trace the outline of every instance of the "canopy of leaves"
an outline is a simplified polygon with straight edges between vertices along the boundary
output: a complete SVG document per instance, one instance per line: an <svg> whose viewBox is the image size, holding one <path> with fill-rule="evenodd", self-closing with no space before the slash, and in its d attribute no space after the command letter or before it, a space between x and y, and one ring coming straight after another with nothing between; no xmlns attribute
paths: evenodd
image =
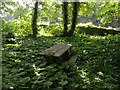
<svg viewBox="0 0 120 90"><path fill-rule="evenodd" d="M97 12L99 16L100 14L101 19L100 17L102 23L105 23L103 24L108 23L109 23L118 21L118 17L120 17L119 12L120 14L120 8L119 7L120 3L118 2L104 2L106 3L102 3L99 7L100 8Z"/></svg>

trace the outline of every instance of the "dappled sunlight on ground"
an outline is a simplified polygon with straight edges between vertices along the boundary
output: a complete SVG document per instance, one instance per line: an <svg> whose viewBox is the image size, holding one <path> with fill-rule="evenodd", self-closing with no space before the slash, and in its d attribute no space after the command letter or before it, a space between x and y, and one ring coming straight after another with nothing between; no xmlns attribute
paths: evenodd
<svg viewBox="0 0 120 90"><path fill-rule="evenodd" d="M93 36L82 34L78 36L68 37L63 37L45 36L41 36L35 39L29 38L22 38L16 41L16 44L4 44L3 47L3 77L3 88L10 88L10 87L14 88L14 89L23 87L30 88L48 88L62 87L70 89L71 88L77 88L79 89L96 87L94 88L106 88L110 89L111 87L116 89L119 85L118 81L120 77L119 72L119 67L118 60L119 62L120 42L120 35L116 35L114 36L110 35L106 36ZM45 62L44 58L40 56L40 52L58 43L72 44L73 47L70 50L71 53L78 54L78 58L75 64L68 64L68 62L64 62L60 65L55 64L55 63L45 66L44 66L46 62Z"/></svg>

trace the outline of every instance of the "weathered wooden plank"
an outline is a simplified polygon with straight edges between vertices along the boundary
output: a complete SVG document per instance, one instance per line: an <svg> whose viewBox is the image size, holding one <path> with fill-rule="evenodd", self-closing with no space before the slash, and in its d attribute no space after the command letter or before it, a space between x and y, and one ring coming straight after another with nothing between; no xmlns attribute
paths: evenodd
<svg viewBox="0 0 120 90"><path fill-rule="evenodd" d="M50 51L56 53L52 50L55 49L56 49L61 45L57 44L45 50L40 53L41 55L45 55L48 54L46 53Z"/></svg>
<svg viewBox="0 0 120 90"><path fill-rule="evenodd" d="M77 53L76 55L73 55L69 60L70 63L75 63L78 57Z"/></svg>
<svg viewBox="0 0 120 90"><path fill-rule="evenodd" d="M58 50L54 55L55 57L59 57L65 53L71 46L72 45L64 45L66 44L62 45L63 46L59 49Z"/></svg>
<svg viewBox="0 0 120 90"><path fill-rule="evenodd" d="M58 57L64 54L72 45L68 44L57 44L45 50L40 53L42 55L46 55L50 52L53 53L53 56Z"/></svg>
<svg viewBox="0 0 120 90"><path fill-rule="evenodd" d="M63 48L63 45L62 44L58 44L57 47L52 49L52 51L56 53L61 49Z"/></svg>

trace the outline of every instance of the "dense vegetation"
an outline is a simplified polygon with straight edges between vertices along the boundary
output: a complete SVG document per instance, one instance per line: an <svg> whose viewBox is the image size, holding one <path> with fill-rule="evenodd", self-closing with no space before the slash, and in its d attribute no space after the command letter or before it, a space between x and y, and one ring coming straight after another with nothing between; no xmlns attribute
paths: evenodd
<svg viewBox="0 0 120 90"><path fill-rule="evenodd" d="M21 38L16 39L16 44L4 44L3 47L3 77L3 88L33 88L53 88L60 87L66 89L70 89L72 90L76 88L76 89L91 88L96 89L101 88L105 88L109 89L114 88L119 88L120 71L119 60L120 52L120 35L116 35L114 36L110 35L102 37L98 36L79 35L79 36L67 38L53 37L40 37L35 40L31 38ZM45 62L43 58L39 55L40 51L41 51L57 43L68 43L73 45L72 49L71 50L72 53L78 53L79 57L76 63L77 64L68 64L66 61L59 65L55 64L53 64L44 67Z"/></svg>
<svg viewBox="0 0 120 90"><path fill-rule="evenodd" d="M58 89L63 90L82 90L80 89L95 90L103 89L112 90L120 90L120 66L119 64L120 60L119 55L120 57L120 35L118 30L114 28L110 27L110 29L103 27L104 25L118 22L118 25L120 19L119 14L120 10L119 6L120 2L105 2L101 3L93 2L83 2L79 3L69 2L63 2L56 4L56 2L35 2L32 7L28 2L24 2L26 7L23 6L17 3L11 2L10 3L6 2L2 2L2 7L4 12L7 12L13 16L13 20L8 20L4 16L2 19L2 34L0 34L0 39L2 42L2 48L0 47L2 54L0 53L1 58L2 56L2 78L0 77L0 82L2 80L2 90L10 89L21 90L23 89L28 90L35 89L45 90L47 89L54 90ZM72 48L70 50L70 54L77 54L78 57L75 63L71 63L66 60L61 61L61 63L54 63L48 64L45 59L45 58L40 55L40 52L54 45L59 43L66 44L72 44ZM86 24L80 23L78 16L92 16L93 21ZM100 22L101 26L96 26L92 24L98 21ZM17 9L13 10L8 7L15 6ZM49 24L46 23L49 22Z"/></svg>

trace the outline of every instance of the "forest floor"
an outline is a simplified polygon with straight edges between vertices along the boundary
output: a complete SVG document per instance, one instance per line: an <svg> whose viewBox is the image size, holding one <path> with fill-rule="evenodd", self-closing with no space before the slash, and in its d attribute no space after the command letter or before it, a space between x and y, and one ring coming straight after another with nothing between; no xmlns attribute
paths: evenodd
<svg viewBox="0 0 120 90"><path fill-rule="evenodd" d="M118 62L120 62L120 35L116 35L114 36L110 35L106 36L96 36L84 35L81 35L77 36L60 38L62 37L38 37L37 39L27 38L17 38L16 40L16 44L3 44L2 59L3 83L3 88L9 88L13 89L17 88L27 88L25 89L34 88L57 88L73 90L76 89L90 89L92 88L96 90L102 88L112 89L115 88L119 89L120 87L120 66ZM75 64L70 64L66 61L59 65L58 65L54 63L44 67L45 63L44 59L40 56L40 52L58 43L72 44L73 47L71 48L70 52L73 53L78 53L79 55L78 59Z"/></svg>

